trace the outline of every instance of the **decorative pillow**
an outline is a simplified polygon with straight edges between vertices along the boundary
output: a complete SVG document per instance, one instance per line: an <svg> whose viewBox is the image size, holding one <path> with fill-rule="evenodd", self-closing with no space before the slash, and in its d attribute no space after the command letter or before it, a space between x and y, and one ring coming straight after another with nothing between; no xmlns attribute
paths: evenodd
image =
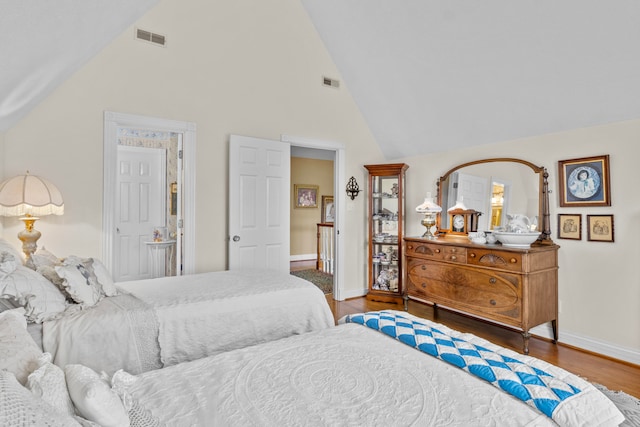
<svg viewBox="0 0 640 427"><path fill-rule="evenodd" d="M28 390L19 384L12 372L0 371L0 415L0 425L5 426L41 426L62 427L81 426L72 416L60 414L53 409L45 402L35 396Z"/></svg>
<svg viewBox="0 0 640 427"><path fill-rule="evenodd" d="M47 250L43 247L42 249L38 249L30 258L33 269L37 270L39 267L48 266L52 267L62 264L62 260L57 257L52 253Z"/></svg>
<svg viewBox="0 0 640 427"><path fill-rule="evenodd" d="M13 255L16 261L21 264L23 263L23 256L21 252L19 251L12 245L4 239L0 238L0 252L7 252L12 255Z"/></svg>
<svg viewBox="0 0 640 427"><path fill-rule="evenodd" d="M28 377L34 370L38 368L38 360L42 352L33 339L27 331L27 324L24 315L25 312L24 307L0 313L0 370L11 372L24 386Z"/></svg>
<svg viewBox="0 0 640 427"><path fill-rule="evenodd" d="M16 268L19 263L17 259L14 255L9 252L5 251L0 251L0 275L3 276L12 273Z"/></svg>
<svg viewBox="0 0 640 427"><path fill-rule="evenodd" d="M105 379L103 379L94 371L86 366L75 364L70 364L64 368L69 394L79 414L83 417L104 427L128 427L130 424L128 416L123 404L119 397L111 388Z"/></svg>
<svg viewBox="0 0 640 427"><path fill-rule="evenodd" d="M66 295L65 289L63 285L64 285L64 281L57 273L54 266L40 266L36 268L36 272L40 274L52 283Z"/></svg>
<svg viewBox="0 0 640 427"><path fill-rule="evenodd" d="M39 367L28 376L26 386L33 394L46 402L60 413L73 416L75 411L68 392L65 375L61 368L51 363L52 357L50 353L43 353L38 360Z"/></svg>
<svg viewBox="0 0 640 427"><path fill-rule="evenodd" d="M0 298L0 313L5 311L14 309L19 308L21 307L17 302L12 299L6 298Z"/></svg>
<svg viewBox="0 0 640 427"><path fill-rule="evenodd" d="M105 295L92 268L92 259L84 259L74 256L69 256L63 261L63 265L54 267L56 272L63 280L62 286L67 294L76 302L85 307L93 306L102 299Z"/></svg>
<svg viewBox="0 0 640 427"><path fill-rule="evenodd" d="M94 272L100 285L101 285L104 292L106 296L114 296L119 294L119 293L109 272L102 262L98 259L94 258L91 258L93 262L92 264Z"/></svg>
<svg viewBox="0 0 640 427"><path fill-rule="evenodd" d="M0 273L0 297L5 298L11 298L17 301L20 305L25 307L27 319L33 322L40 323L45 320L51 319L63 312L67 306L65 297L56 286L40 274L22 265L17 265L15 271L8 274L4 274Z"/></svg>

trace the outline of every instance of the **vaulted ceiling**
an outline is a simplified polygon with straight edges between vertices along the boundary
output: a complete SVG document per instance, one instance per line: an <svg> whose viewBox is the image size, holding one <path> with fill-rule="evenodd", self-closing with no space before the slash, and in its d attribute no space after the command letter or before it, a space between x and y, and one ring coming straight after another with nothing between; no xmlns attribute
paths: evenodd
<svg viewBox="0 0 640 427"><path fill-rule="evenodd" d="M301 0L343 79L386 157L395 158L503 141L625 120L640 118L640 24L640 2L633 0L488 0L477 2L454 0ZM159 0L65 0L56 2L0 0L0 131L6 131L58 85Z"/></svg>

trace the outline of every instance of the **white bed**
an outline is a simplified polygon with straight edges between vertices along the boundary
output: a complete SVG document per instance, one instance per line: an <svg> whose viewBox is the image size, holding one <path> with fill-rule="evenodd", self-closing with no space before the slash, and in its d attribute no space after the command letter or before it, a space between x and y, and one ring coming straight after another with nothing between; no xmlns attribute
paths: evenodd
<svg viewBox="0 0 640 427"><path fill-rule="evenodd" d="M100 300L95 306L81 310L70 310L58 319L43 322L42 345L44 351L51 353L54 363L60 366L77 363L111 374L118 369L139 373L263 342L334 326L334 319L323 293L314 284L289 274L266 270L246 270L242 271L226 271L117 283L121 294Z"/></svg>
<svg viewBox="0 0 640 427"><path fill-rule="evenodd" d="M568 372L542 361L501 348L474 336L458 333L443 326L399 312L391 312L427 324L507 357L518 358L530 367L554 375L556 383L569 384L580 391L557 406L551 417L474 375L367 327L355 324L347 324L238 350L133 376L123 372L117 372L111 382L130 412L131 425L204 426L218 425L231 426L410 426L506 426L617 426L624 418L613 404L589 383Z"/></svg>

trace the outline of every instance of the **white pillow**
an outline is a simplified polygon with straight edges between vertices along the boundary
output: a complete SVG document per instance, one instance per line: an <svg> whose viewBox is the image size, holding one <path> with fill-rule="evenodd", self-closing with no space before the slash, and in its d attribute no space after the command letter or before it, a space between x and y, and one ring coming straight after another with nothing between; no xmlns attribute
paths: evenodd
<svg viewBox="0 0 640 427"><path fill-rule="evenodd" d="M5 298L11 298L15 300L26 309L26 316L28 320L37 323L51 319L63 312L67 306L65 297L57 287L40 274L22 265L17 265L15 271L8 274L4 274L0 273L0 297Z"/></svg>
<svg viewBox="0 0 640 427"><path fill-rule="evenodd" d="M14 255L9 252L5 251L0 251L0 275L4 276L4 275L12 273L16 268L19 262Z"/></svg>
<svg viewBox="0 0 640 427"><path fill-rule="evenodd" d="M9 242L2 238L0 238L0 252L7 252L14 256L17 262L18 261L21 265L23 262L23 256L21 252L19 251L12 245Z"/></svg>
<svg viewBox="0 0 640 427"><path fill-rule="evenodd" d="M106 296L114 296L119 294L119 293L109 272L106 267L100 260L95 258L91 258L92 262L93 269L99 283L102 287L103 291Z"/></svg>
<svg viewBox="0 0 640 427"><path fill-rule="evenodd" d="M62 261L52 253L44 248L38 250L30 256L31 263L34 269L44 266L51 266L51 267L62 264Z"/></svg>
<svg viewBox="0 0 640 427"><path fill-rule="evenodd" d="M69 394L79 414L83 417L104 427L128 427L130 424L127 413L122 402L116 393L112 390L107 381L103 379L93 370L85 366L77 364L71 364L64 367Z"/></svg>
<svg viewBox="0 0 640 427"><path fill-rule="evenodd" d="M38 360L39 367L28 376L26 387L36 396L40 398L49 404L61 414L74 415L75 411L68 392L65 375L61 368L51 363L52 357L50 353L43 353Z"/></svg>
<svg viewBox="0 0 640 427"><path fill-rule="evenodd" d="M93 306L102 299L105 295L92 268L92 259L84 259L74 256L70 256L64 259L62 266L54 266L56 272L63 280L63 286L66 293L76 302L85 307Z"/></svg>
<svg viewBox="0 0 640 427"><path fill-rule="evenodd" d="M24 315L25 310L22 308L0 312L0 370L11 372L18 380L21 384L25 384L29 375L38 367L38 360L42 352L26 329L27 325Z"/></svg>
<svg viewBox="0 0 640 427"><path fill-rule="evenodd" d="M35 396L28 390L19 384L12 372L0 371L0 415L0 426L38 426L63 427L81 426L73 417L60 414L53 409L45 402Z"/></svg>

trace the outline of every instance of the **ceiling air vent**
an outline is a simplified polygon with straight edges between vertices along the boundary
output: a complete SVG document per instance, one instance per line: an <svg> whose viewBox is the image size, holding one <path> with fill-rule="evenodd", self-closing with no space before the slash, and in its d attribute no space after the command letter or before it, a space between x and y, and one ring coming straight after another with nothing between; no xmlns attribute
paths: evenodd
<svg viewBox="0 0 640 427"><path fill-rule="evenodd" d="M165 46L166 42L166 36L140 29L136 29L136 37L137 39L152 43L161 46Z"/></svg>
<svg viewBox="0 0 640 427"><path fill-rule="evenodd" d="M338 80L327 77L323 77L322 79L323 81L323 85L335 88L339 88L340 84L340 83Z"/></svg>

